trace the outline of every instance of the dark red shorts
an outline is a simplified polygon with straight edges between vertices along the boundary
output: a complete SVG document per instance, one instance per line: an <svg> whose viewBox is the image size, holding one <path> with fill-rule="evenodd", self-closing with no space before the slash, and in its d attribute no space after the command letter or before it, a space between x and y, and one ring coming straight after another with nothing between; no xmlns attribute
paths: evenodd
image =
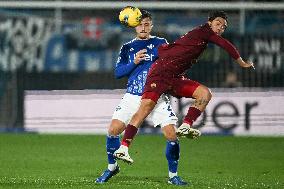
<svg viewBox="0 0 284 189"><path fill-rule="evenodd" d="M201 85L201 84L193 80L188 79L184 77L169 77L168 78L166 74L163 74L159 75L149 74L146 82L143 94L142 99L150 99L156 102L163 93L172 95L173 96L179 98L183 97L192 98L193 94L197 87Z"/></svg>

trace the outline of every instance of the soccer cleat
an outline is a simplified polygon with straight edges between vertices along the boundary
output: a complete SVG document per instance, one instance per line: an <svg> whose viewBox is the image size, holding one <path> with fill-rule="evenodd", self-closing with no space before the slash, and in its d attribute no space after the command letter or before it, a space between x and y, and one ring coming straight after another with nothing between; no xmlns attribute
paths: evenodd
<svg viewBox="0 0 284 189"><path fill-rule="evenodd" d="M196 129L190 128L190 125L186 123L184 123L177 129L176 133L178 137L185 137L189 138L194 139L198 138L201 134L201 132L200 131Z"/></svg>
<svg viewBox="0 0 284 189"><path fill-rule="evenodd" d="M175 177L169 178L168 182L169 184L181 186L188 185L188 183L184 181L178 176L173 176Z"/></svg>
<svg viewBox="0 0 284 189"><path fill-rule="evenodd" d="M133 160L128 153L128 147L121 145L118 150L115 151L113 155L114 155L114 156L117 160L121 160L129 164L132 164L134 161Z"/></svg>
<svg viewBox="0 0 284 189"><path fill-rule="evenodd" d="M105 170L101 176L96 179L96 183L103 183L107 182L107 181L121 171L120 170L120 169L118 165L117 165L116 169L113 171L108 170L110 169Z"/></svg>

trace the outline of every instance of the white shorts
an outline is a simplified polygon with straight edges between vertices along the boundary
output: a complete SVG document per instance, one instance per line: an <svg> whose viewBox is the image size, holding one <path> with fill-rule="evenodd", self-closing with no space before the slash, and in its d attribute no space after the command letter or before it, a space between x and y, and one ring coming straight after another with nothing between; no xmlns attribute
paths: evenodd
<svg viewBox="0 0 284 189"><path fill-rule="evenodd" d="M168 99L166 96L162 95L159 99L155 107L152 112L148 115L147 120L149 120L150 119L153 123L155 127L159 125L163 127L167 125L172 124L176 125L178 119L173 111ZM114 113L112 119L117 119L123 122L127 125L133 115L138 109L140 105L141 100L141 96L134 95L129 93L126 93L123 97L119 104L116 108Z"/></svg>

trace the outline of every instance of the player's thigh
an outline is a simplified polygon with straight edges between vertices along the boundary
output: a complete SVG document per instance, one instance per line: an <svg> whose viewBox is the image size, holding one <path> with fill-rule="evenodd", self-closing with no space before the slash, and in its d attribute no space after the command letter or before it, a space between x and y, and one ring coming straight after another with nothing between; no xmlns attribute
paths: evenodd
<svg viewBox="0 0 284 189"><path fill-rule="evenodd" d="M162 76L154 76L152 77L151 75L147 77L146 83L144 89L143 95L142 98L145 99L150 99L155 102L157 102L162 94L166 92L168 90L169 86L169 85Z"/></svg>
<svg viewBox="0 0 284 189"><path fill-rule="evenodd" d="M127 93L123 96L123 97L119 104L116 107L112 117L112 120L118 120L122 122L126 125L128 124L133 114L138 110L141 100L141 96L134 95Z"/></svg>
<svg viewBox="0 0 284 189"><path fill-rule="evenodd" d="M173 109L170 104L169 101L165 95L162 95L158 101L155 107L150 115L150 117L155 126L156 126L160 125L162 128L167 125L176 125L178 119L173 110Z"/></svg>
<svg viewBox="0 0 284 189"><path fill-rule="evenodd" d="M201 86L202 85L198 82L193 80L181 78L179 79L175 79L173 82L173 88L172 92L173 96L180 97L194 98L194 93L199 86Z"/></svg>

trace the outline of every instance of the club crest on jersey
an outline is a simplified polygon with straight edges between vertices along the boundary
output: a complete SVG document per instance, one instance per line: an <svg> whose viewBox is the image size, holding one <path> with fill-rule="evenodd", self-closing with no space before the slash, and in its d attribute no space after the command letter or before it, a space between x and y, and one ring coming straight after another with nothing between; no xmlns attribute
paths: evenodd
<svg viewBox="0 0 284 189"><path fill-rule="evenodd" d="M150 87L151 85L151 88L156 88L157 87L156 83L151 83Z"/></svg>
<svg viewBox="0 0 284 189"><path fill-rule="evenodd" d="M153 46L155 45L151 44L147 46L149 49L153 49L155 47Z"/></svg>

